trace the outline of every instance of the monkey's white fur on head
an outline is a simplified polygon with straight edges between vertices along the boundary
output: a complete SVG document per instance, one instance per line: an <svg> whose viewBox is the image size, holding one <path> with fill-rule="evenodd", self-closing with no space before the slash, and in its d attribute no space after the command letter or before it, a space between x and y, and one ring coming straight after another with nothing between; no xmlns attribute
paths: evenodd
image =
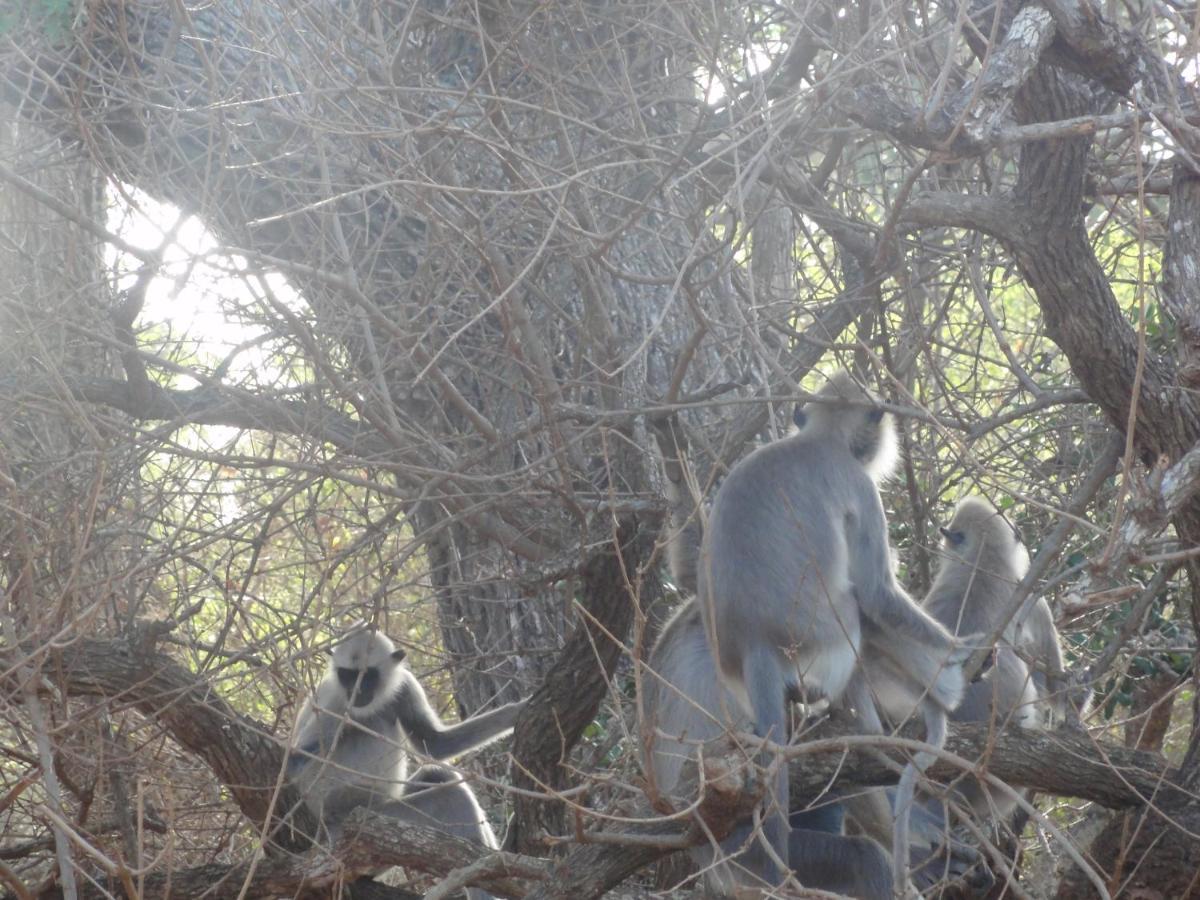
<svg viewBox="0 0 1200 900"><path fill-rule="evenodd" d="M362 705L347 704L347 693L337 680L325 679L318 690L317 705L331 711L344 711L355 719L365 720L380 712L392 699L403 678L402 661L405 654L403 650L397 650L394 643L386 635L364 628L359 628L347 634L331 649L331 669L342 671L362 672L363 678L378 677L378 684L370 684L370 699ZM369 686L364 682L360 687L360 693ZM339 710L325 704L339 705L343 708ZM372 671L377 676L369 676Z"/></svg>
<svg viewBox="0 0 1200 900"><path fill-rule="evenodd" d="M796 412L795 419L799 433L841 434L854 455L875 483L879 484L894 476L900 457L899 445L893 416L879 406L879 398L871 391L858 384L848 372L841 369L830 376L825 385L819 389L814 400Z"/></svg>
<svg viewBox="0 0 1200 900"><path fill-rule="evenodd" d="M945 538L945 551L970 565L980 565L982 560L997 559L996 570L1015 583L1020 581L1028 570L1030 563L1028 553L1015 527L987 500L978 496L967 496L959 501L949 524L940 530Z"/></svg>
<svg viewBox="0 0 1200 900"><path fill-rule="evenodd" d="M344 636L332 647L331 654L340 666L363 668L380 665L395 652L395 644L385 635L364 627L355 629Z"/></svg>

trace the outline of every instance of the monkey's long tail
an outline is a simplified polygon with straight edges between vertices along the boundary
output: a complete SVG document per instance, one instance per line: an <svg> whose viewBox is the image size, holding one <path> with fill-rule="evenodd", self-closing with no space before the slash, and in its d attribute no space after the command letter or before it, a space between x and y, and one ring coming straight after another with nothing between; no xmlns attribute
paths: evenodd
<svg viewBox="0 0 1200 900"><path fill-rule="evenodd" d="M786 725L786 675L774 654L765 648L759 648L743 662L743 677L753 708L756 735L781 744L786 743L788 737ZM777 767L771 795L767 797L767 803L763 820L764 838L779 859L786 865L788 861L788 841L789 781L787 764L782 764ZM762 853L762 871L755 873L771 886L782 884L784 873L780 872L775 862ZM769 765L771 761L768 754L763 754L762 765Z"/></svg>
<svg viewBox="0 0 1200 900"><path fill-rule="evenodd" d="M932 751L918 751L905 767L897 785L894 816L893 837L893 870L895 889L908 893L909 829L917 779L938 757ZM944 744L947 732L947 717L945 711L927 697L921 704L926 734L925 742L940 749Z"/></svg>

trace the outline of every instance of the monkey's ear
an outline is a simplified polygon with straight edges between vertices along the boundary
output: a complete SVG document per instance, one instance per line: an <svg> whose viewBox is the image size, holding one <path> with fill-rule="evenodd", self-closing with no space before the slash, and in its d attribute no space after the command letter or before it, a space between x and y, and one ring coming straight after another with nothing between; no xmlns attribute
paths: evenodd
<svg viewBox="0 0 1200 900"><path fill-rule="evenodd" d="M798 404L795 408L793 414L793 421L797 428L802 429L804 428L807 422L807 415L803 407Z"/></svg>
<svg viewBox="0 0 1200 900"><path fill-rule="evenodd" d="M401 662L406 656L406 651L402 648L397 648L392 652L391 657L394 662Z"/></svg>

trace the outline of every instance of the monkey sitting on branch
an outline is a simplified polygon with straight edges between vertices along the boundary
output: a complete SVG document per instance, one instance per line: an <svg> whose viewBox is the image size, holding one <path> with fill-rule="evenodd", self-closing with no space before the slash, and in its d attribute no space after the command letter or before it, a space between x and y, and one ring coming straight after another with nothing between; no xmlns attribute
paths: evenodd
<svg viewBox="0 0 1200 900"><path fill-rule="evenodd" d="M991 723L996 727L1043 728L1048 721L1055 698L1047 697L1046 680L1040 681L1022 655L1044 671L1061 674L1063 665L1058 633L1046 600L1040 596L1022 621L1013 603L1015 589L1029 568L1029 556L1015 527L986 499L969 496L958 503L949 524L941 528L943 551L934 581L923 603L925 610L953 633L993 633L1003 626L1002 639L996 648L994 665L979 680L967 686L962 702L951 714L952 720L967 723ZM909 681L887 659L871 658L865 661L865 671L884 714L898 725L916 710L922 687ZM978 823L1010 823L1018 805L1017 794L988 788L974 779L966 779L956 791ZM945 816L940 801L930 798L925 802L935 814Z"/></svg>
<svg viewBox="0 0 1200 900"><path fill-rule="evenodd" d="M431 707L417 678L402 664L406 653L385 636L368 629L353 629L334 645L327 671L299 715L295 748L289 754L286 772L319 822L322 836L330 841L336 838L341 822L354 807L363 805L392 818L436 828L496 850L499 844L473 792L458 773L443 766L429 764L408 775L409 751L441 762L488 744L509 732L526 701L512 703L453 725L446 725ZM474 888L467 893L474 900L491 896Z"/></svg>
<svg viewBox="0 0 1200 900"><path fill-rule="evenodd" d="M706 630L724 684L750 714L756 735L781 743L788 741L786 703L816 694L844 706L863 733L880 734L884 730L859 664L861 657L885 654L908 678L927 687L920 703L928 743L940 747L945 739L947 713L959 704L965 687L962 667L978 640L957 638L916 604L894 579L887 525L877 484L891 473L897 457L892 421L873 396L840 371L796 415L797 433L760 448L736 465L719 488L705 533L699 575L699 603ZM764 835L769 846L755 874L769 885L781 884L789 859L788 842L789 786L786 766L779 766L764 811ZM922 751L905 768L897 789L892 845L895 889L906 890L909 817L918 771L928 766L934 756Z"/></svg>

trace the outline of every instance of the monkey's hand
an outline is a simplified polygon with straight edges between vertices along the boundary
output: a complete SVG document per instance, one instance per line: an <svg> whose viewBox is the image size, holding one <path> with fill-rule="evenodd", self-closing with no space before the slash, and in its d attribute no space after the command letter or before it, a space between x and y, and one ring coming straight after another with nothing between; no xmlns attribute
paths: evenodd
<svg viewBox="0 0 1200 900"><path fill-rule="evenodd" d="M985 645L986 635L973 635L952 637L953 645L948 655L943 658L930 686L930 695L945 711L954 710L962 700L967 684L967 674L964 668L970 658Z"/></svg>
<svg viewBox="0 0 1200 900"><path fill-rule="evenodd" d="M995 646L989 642L990 635L981 632L956 638L959 645L959 651L964 655L958 665L965 667L964 672L972 683L976 682L990 669L995 665L997 652Z"/></svg>
<svg viewBox="0 0 1200 900"><path fill-rule="evenodd" d="M987 672L993 668L996 664L998 651L994 646L988 653L982 665L976 673L971 678L971 683L975 683L981 680Z"/></svg>

